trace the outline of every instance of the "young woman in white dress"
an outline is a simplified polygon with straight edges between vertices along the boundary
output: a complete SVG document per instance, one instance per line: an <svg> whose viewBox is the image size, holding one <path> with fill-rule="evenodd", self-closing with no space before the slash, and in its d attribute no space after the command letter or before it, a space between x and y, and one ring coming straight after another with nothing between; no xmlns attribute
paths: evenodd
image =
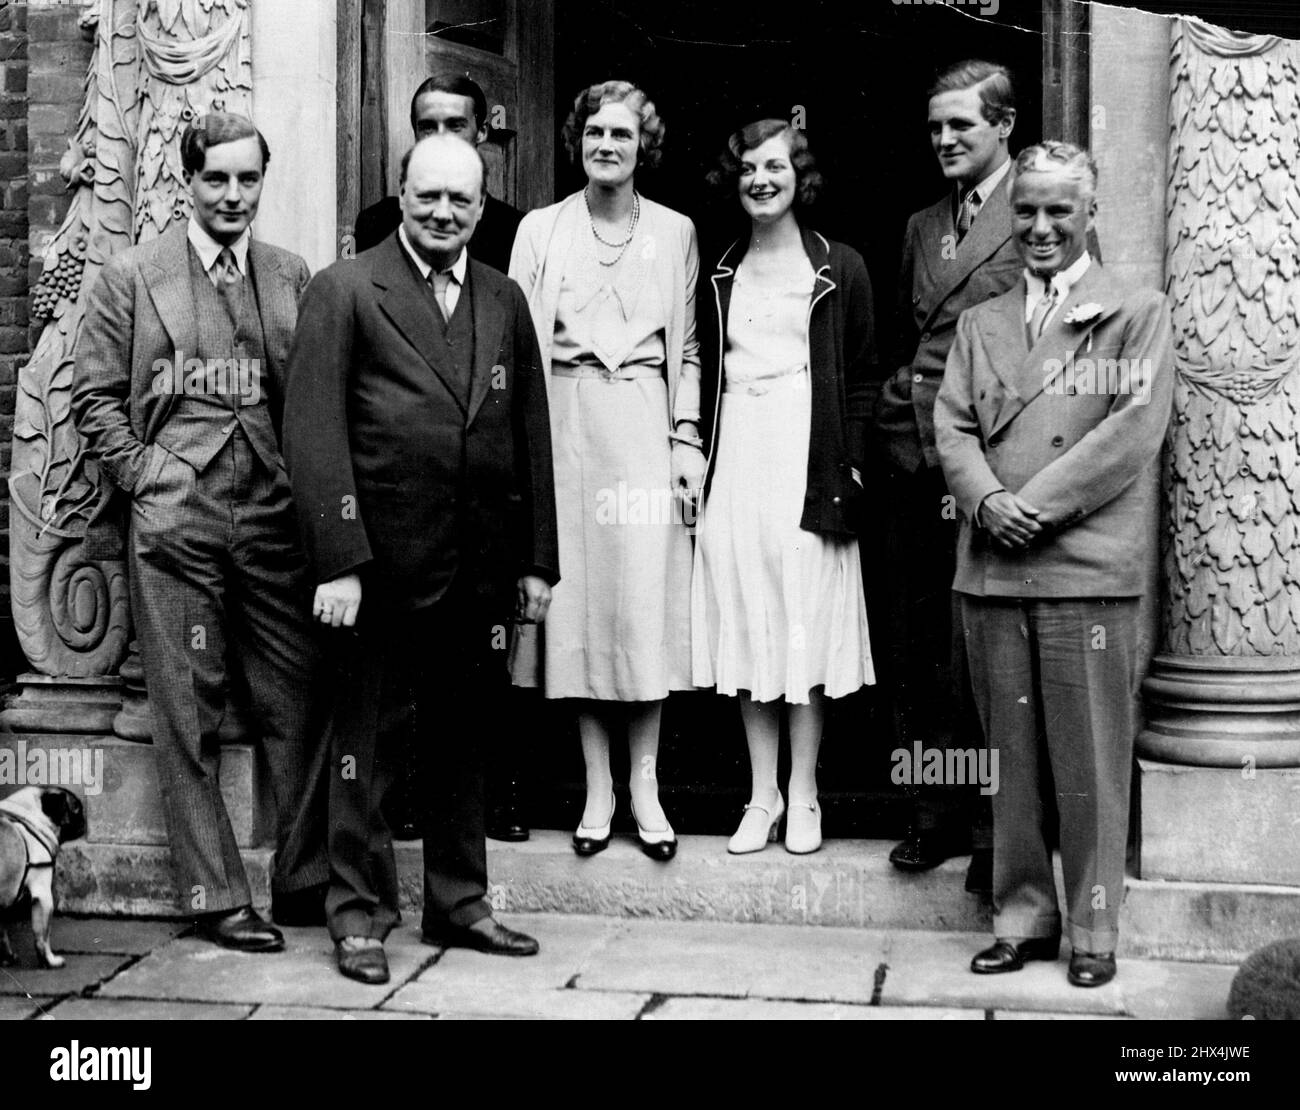
<svg viewBox="0 0 1300 1110"><path fill-rule="evenodd" d="M845 696L874 681L857 538L871 381L875 365L871 287L861 256L803 226L798 216L822 184L803 134L782 120L761 120L732 136L714 179L735 189L751 224L749 235L726 250L713 275L714 312L701 314L703 419L710 449L691 585L694 683L739 699L750 756L753 793L728 850L737 853L759 851L775 838L785 814L787 851L806 854L821 846L816 768L827 699ZM791 741L791 772L784 800L777 779L779 735L784 714Z"/></svg>

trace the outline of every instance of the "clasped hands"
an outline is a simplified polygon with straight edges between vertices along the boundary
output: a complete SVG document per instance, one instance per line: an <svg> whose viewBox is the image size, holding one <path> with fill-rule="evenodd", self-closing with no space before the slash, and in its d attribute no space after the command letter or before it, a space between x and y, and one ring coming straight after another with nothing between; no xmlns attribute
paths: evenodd
<svg viewBox="0 0 1300 1110"><path fill-rule="evenodd" d="M315 592L312 614L321 624L336 628L354 626L361 606L361 580L358 574L348 574L318 585ZM517 582L516 619L521 623L539 623L544 620L551 600L551 588L544 579L531 575L520 576Z"/></svg>
<svg viewBox="0 0 1300 1110"><path fill-rule="evenodd" d="M1043 530L1043 525L1037 520L1041 511L1016 495L1006 490L1000 490L989 495L982 501L978 509L978 520L997 543L1008 550L1024 550Z"/></svg>

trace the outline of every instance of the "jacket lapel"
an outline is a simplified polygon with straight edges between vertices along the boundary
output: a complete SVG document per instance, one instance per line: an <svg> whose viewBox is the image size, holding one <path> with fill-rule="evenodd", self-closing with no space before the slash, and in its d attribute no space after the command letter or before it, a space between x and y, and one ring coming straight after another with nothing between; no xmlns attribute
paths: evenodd
<svg viewBox="0 0 1300 1110"><path fill-rule="evenodd" d="M1003 385L1001 404L988 431L990 437L1002 429L1024 408L1026 401L1021 394L1020 373L1026 361L1027 347L1024 323L1024 309L1026 294L1026 285L1023 274L1008 292L989 303L992 334L982 336L984 352L992 372Z"/></svg>
<svg viewBox="0 0 1300 1110"><path fill-rule="evenodd" d="M172 357L183 363L185 359L198 356L197 312L190 283L189 250L186 221L177 221L160 237L159 248L151 264L141 267L141 276L170 343ZM176 390L165 390L158 397L158 404L149 414L145 431L146 442L152 442L153 437L168 417L177 400Z"/></svg>
<svg viewBox="0 0 1300 1110"><path fill-rule="evenodd" d="M429 341L435 328L441 326L435 315L437 310L425 284L420 280L412 262L405 254L398 237L393 234L376 249L385 252L372 269L372 281L381 292L378 298L379 308L440 380L456 404L464 411L464 406L454 376L436 358L436 345Z"/></svg>
<svg viewBox="0 0 1300 1110"><path fill-rule="evenodd" d="M1115 313L1121 305L1122 293L1095 258L1085 273L1072 288L1044 331L1027 355L1020 370L1018 389L1026 404L1045 389L1049 379L1046 369L1049 363L1055 363L1059 374L1100 323ZM1100 311L1085 323L1068 323L1065 318L1078 306L1089 303L1101 305ZM1021 301L1021 320L1023 325L1023 300Z"/></svg>
<svg viewBox="0 0 1300 1110"><path fill-rule="evenodd" d="M930 308L922 330L928 329L935 315L949 295L1005 244L1012 234L1009 195L1013 174L1008 172L992 195L980 209L969 231L960 243L955 243L956 230L953 222L950 196L929 210L922 242L934 244L946 244L945 236L951 235L955 244L955 257L949 258L932 250L923 252L934 284Z"/></svg>
<svg viewBox="0 0 1300 1110"><path fill-rule="evenodd" d="M467 288L461 293L470 295L474 330L474 359L467 419L467 425L473 422L491 387L505 325L505 314L499 300L499 288L493 289L484 275L485 267L471 259L469 263Z"/></svg>
<svg viewBox="0 0 1300 1110"><path fill-rule="evenodd" d="M197 356L196 309L190 284L187 226L185 222L178 222L163 235L151 266L143 268L143 279L161 321L176 350L185 352L185 357Z"/></svg>
<svg viewBox="0 0 1300 1110"><path fill-rule="evenodd" d="M254 239L250 244L249 260L254 293L261 322L268 363L273 368L280 368L286 359L292 338L293 322L296 318L296 302L292 275L285 273L276 254Z"/></svg>

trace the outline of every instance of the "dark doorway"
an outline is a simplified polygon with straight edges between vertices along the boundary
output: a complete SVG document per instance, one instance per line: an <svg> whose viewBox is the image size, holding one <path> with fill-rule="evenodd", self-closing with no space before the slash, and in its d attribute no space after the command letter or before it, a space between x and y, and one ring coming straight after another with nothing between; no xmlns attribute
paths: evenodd
<svg viewBox="0 0 1300 1110"><path fill-rule="evenodd" d="M889 364L892 310L903 230L909 214L940 197L946 189L927 140L925 91L937 68L964 57L979 56L1006 63L1019 75L1020 109L1013 150L1041 137L1041 12L1038 0L1002 0L996 17L979 19L980 9L883 2L848 4L819 0L726 4L691 0L568 0L556 6L556 131L581 87L610 78L631 80L648 90L667 126L663 166L637 179L645 194L692 217L700 236L703 273L743 227L736 198L711 196L704 179L729 133L755 118L798 114L829 184L813 226L862 252L874 283L882 358ZM745 741L735 700L700 693L673 696L666 711L659 774L667 810L678 831L720 834L733 831L750 789ZM893 730L884 691L870 688L833 706L823 746L819 779L827 836L887 836L901 830L902 796L890 782ZM576 732L563 704L524 699L536 766L537 825L570 828L581 814L583 768ZM872 630L884 629L881 544L867 534L862 544ZM557 197L566 195L584 182L557 144ZM887 662L890 643L874 630L877 671ZM616 778L626 778L626 747L614 743Z"/></svg>

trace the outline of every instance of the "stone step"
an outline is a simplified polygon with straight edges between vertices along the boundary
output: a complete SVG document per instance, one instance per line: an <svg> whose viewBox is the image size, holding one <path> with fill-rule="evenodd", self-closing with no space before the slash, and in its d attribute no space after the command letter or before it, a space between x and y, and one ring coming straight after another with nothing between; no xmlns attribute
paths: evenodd
<svg viewBox="0 0 1300 1110"><path fill-rule="evenodd" d="M95 734L60 734L14 733L0 737L0 798L27 782L64 786L79 794L86 806L87 842L134 846L167 845L154 746ZM269 842L274 832L273 806L263 762L250 744L222 744L219 777L222 794L239 847L250 848Z"/></svg>
<svg viewBox="0 0 1300 1110"><path fill-rule="evenodd" d="M572 853L567 832L535 831L529 843L489 843L490 900L497 911L587 914L631 918L989 933L989 910L963 889L966 860L953 860L924 875L901 875L887 862L890 841L834 840L813 856L794 857L777 846L744 858L727 855L724 837L682 836L677 859L663 866L645 858L631 840L619 839L598 856L583 860ZM1282 886L1145 881L1129 877L1122 916L1120 956L1234 963L1268 942L1296 934L1300 913L1300 889ZM177 916L166 847L93 844L83 839L66 845L59 858L59 902L65 913ZM403 908L408 920L417 920L421 894L421 849L417 843L396 845ZM257 906L269 907L271 852L265 848L243 853Z"/></svg>

